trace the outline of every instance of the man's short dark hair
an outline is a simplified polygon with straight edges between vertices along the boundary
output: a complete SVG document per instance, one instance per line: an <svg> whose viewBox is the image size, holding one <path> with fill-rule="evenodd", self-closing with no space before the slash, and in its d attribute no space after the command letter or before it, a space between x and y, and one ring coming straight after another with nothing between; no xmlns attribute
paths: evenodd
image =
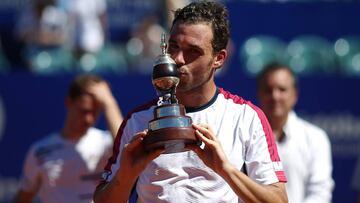
<svg viewBox="0 0 360 203"><path fill-rule="evenodd" d="M261 82L265 77L268 74L278 70L287 70L293 79L294 84L293 84L295 89L298 89L298 80L296 75L292 69L287 65L275 62L272 63L270 63L264 66L261 72L257 75L256 80L257 88L259 88L261 84Z"/></svg>
<svg viewBox="0 0 360 203"><path fill-rule="evenodd" d="M85 75L80 75L78 76L71 82L69 87L68 90L67 96L71 98L71 99L75 99L85 94L87 94L87 87L92 83L97 83L105 81L104 79L99 76L91 74L83 74Z"/></svg>
<svg viewBox="0 0 360 203"><path fill-rule="evenodd" d="M188 24L204 23L208 23L211 25L213 33L212 47L214 53L218 52L223 49L226 49L227 44L230 36L230 32L228 16L228 12L225 6L219 3L213 2L199 1L201 2L193 2L181 9L177 9L175 12L175 16L173 21L172 26L177 22Z"/></svg>

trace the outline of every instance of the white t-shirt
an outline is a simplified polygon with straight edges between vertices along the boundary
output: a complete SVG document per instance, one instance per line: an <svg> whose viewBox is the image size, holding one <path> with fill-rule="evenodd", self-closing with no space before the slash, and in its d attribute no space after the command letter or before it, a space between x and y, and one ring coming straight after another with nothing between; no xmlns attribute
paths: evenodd
<svg viewBox="0 0 360 203"><path fill-rule="evenodd" d="M290 112L288 118L287 122L284 128L285 137L278 145L279 154L283 164L285 173L288 180L286 187L288 195L289 203L331 203L332 193L334 183L332 177L332 162L330 141L325 132L321 129L298 117L294 112Z"/></svg>
<svg viewBox="0 0 360 203"><path fill-rule="evenodd" d="M195 109L187 109L187 115L191 117L194 123L208 123L212 128L220 141L229 160L240 170L245 166L248 176L255 181L262 184L272 184L280 181L284 182L286 181L277 152L275 141L270 127L262 111L249 102L222 89L221 88L209 103L202 107ZM139 177L136 188L139 198L137 202L241 202L227 183L218 175L204 164L194 152L190 151L186 152L163 154L151 162ZM148 128L148 123L153 117L153 111L155 102L137 109L124 121L120 129L120 133L116 140L113 155L105 169L103 177L106 181L110 181L119 167L119 158L124 144L128 143L134 133L141 131Z"/></svg>
<svg viewBox="0 0 360 203"><path fill-rule="evenodd" d="M55 133L33 144L27 154L24 166L22 179L20 187L23 191L37 191L41 202L48 203L88 203L92 202L92 196L97 184L100 179L102 171L111 152L113 141L112 137L107 131L103 131L95 128L90 128L85 135L75 142L64 139L59 133Z"/></svg>

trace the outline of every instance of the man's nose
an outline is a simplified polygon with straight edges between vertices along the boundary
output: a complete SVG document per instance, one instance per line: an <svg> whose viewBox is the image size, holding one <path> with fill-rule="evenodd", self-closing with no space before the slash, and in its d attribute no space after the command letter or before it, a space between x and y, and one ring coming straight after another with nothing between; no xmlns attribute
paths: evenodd
<svg viewBox="0 0 360 203"><path fill-rule="evenodd" d="M177 53L173 54L173 58L178 67L179 67L185 64L185 61L184 56L182 51L178 51Z"/></svg>
<svg viewBox="0 0 360 203"><path fill-rule="evenodd" d="M278 99L280 95L280 91L276 90L272 90L271 95L272 98L274 99Z"/></svg>

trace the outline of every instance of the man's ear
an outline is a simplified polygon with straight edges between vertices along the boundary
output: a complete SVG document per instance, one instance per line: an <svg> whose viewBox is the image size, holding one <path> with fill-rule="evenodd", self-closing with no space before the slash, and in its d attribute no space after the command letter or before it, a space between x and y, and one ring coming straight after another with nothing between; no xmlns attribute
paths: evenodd
<svg viewBox="0 0 360 203"><path fill-rule="evenodd" d="M221 67L224 63L227 57L227 50L225 49L224 49L220 50L220 51L216 53L215 58L213 65L214 68L216 69L221 68Z"/></svg>

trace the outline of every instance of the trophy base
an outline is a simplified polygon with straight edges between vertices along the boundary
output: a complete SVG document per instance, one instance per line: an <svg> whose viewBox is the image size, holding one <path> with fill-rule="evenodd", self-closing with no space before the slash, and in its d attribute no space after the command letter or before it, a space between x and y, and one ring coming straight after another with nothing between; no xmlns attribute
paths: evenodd
<svg viewBox="0 0 360 203"><path fill-rule="evenodd" d="M172 153L188 151L185 147L188 144L193 144L198 145L199 143L198 139L196 138L195 131L192 127L173 127L169 128L164 128L152 131L149 131L147 136L144 138L144 142L145 150L150 151L161 147L165 148L165 152L163 153Z"/></svg>

